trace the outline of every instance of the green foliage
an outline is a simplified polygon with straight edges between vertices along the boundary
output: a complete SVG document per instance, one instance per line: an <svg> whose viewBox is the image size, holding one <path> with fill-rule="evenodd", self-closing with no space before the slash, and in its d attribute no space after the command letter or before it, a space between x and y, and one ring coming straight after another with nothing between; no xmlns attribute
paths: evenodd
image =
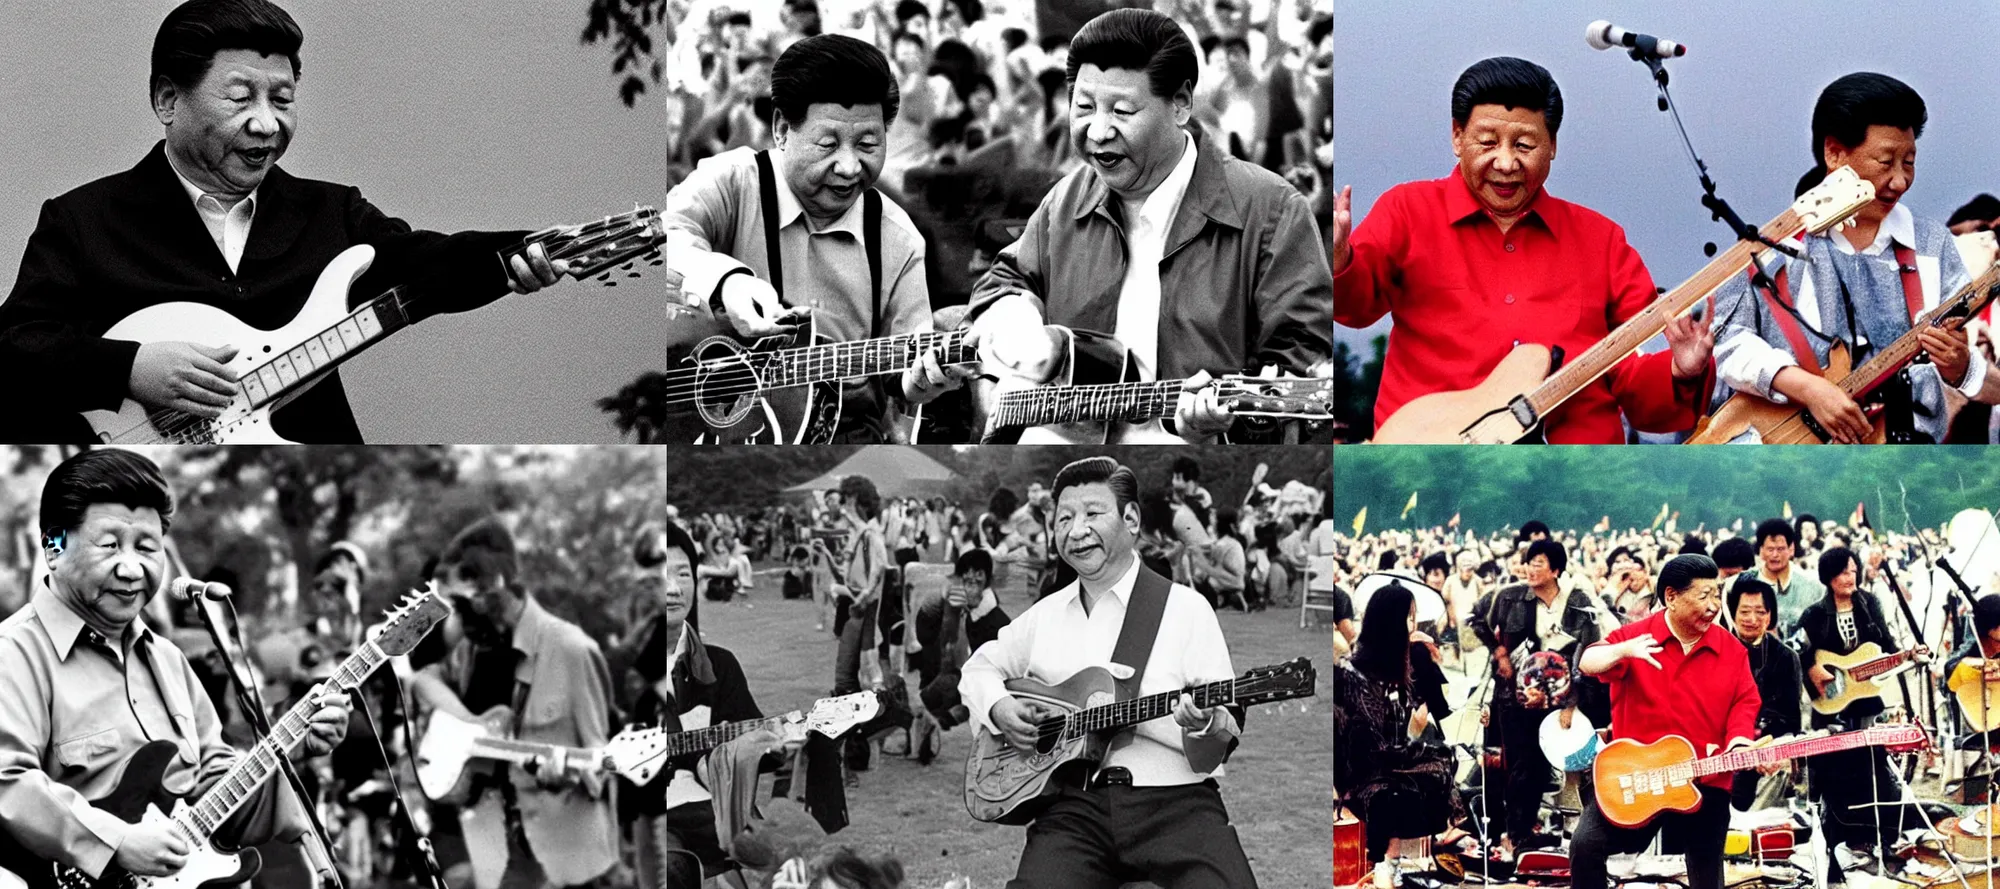
<svg viewBox="0 0 2000 889"><path fill-rule="evenodd" d="M587 24L582 34L582 42L588 46L603 41L610 43L613 53L612 71L619 79L619 96L628 107L634 105L637 97L645 91L648 81L657 85L662 76L662 61L654 52L654 27L661 30L661 46L672 47L677 23L686 10L687 3L667 0L591 0L587 13Z"/></svg>

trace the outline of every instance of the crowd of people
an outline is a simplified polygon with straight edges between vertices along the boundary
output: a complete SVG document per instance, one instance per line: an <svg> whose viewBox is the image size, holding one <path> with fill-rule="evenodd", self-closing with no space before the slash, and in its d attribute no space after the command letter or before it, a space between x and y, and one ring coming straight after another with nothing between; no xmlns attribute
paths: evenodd
<svg viewBox="0 0 2000 889"><path fill-rule="evenodd" d="M1550 762L1549 734L1586 720L1602 741L1629 738L1647 744L1668 733L1730 747L1808 730L1856 731L1891 719L1916 721L1947 739L1975 724L1951 703L1947 683L1962 660L1985 664L2000 650L2000 534L1977 512L1946 527L1879 533L1860 509L1844 524L1789 510L1783 515L1686 530L1666 513L1649 528L1554 530L1537 520L1483 534L1453 526L1336 535L1336 651L1347 663L1336 673L1336 783L1342 803L1363 822L1376 885L1399 883L1397 840L1436 836L1471 868L1511 867L1523 851L1566 845L1578 886L1603 886L1607 854L1640 851L1662 823L1684 838L1690 886L1720 885L1722 833L1730 812L1818 809L1805 822L1824 832L1828 880L1843 883L1845 868L1897 870L1904 830L1925 826L1907 803L1906 782L1879 747L1810 756L1802 773L1774 768L1711 779L1694 814L1665 816L1637 832L1602 820L1587 776L1580 780L1585 803L1573 826L1551 828L1544 798L1577 763ZM1863 649L1861 658L1914 652L1917 675L1837 706L1807 708L1855 681L1836 676L1830 659ZM1446 737L1437 726L1455 710L1479 712L1471 737ZM1480 770L1459 753L1493 749L1502 765ZM1480 773L1478 818L1458 781ZM1955 782L1967 763L1947 756L1940 777ZM1937 566L1954 564L1969 594ZM1663 674L1680 685L1654 688Z"/></svg>

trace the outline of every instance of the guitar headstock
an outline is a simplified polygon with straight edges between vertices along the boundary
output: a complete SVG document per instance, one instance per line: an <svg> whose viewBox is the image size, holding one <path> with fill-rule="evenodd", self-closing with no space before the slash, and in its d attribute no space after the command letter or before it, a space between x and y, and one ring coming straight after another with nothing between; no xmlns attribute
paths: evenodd
<svg viewBox="0 0 2000 889"><path fill-rule="evenodd" d="M1893 752L1906 752L1922 750L1930 747L1930 740L1922 726L1911 723L1882 723L1865 730L1869 733L1869 740Z"/></svg>
<svg viewBox="0 0 2000 889"><path fill-rule="evenodd" d="M612 770L638 786L646 786L665 768L668 733L660 727L642 729L628 728L609 740L603 749L603 753Z"/></svg>
<svg viewBox="0 0 2000 889"><path fill-rule="evenodd" d="M862 692L843 696L818 700L804 717L805 727L829 738L836 738L847 731L872 720L880 713L882 706L880 699L875 692Z"/></svg>
<svg viewBox="0 0 2000 889"><path fill-rule="evenodd" d="M1247 706L1316 695L1316 671L1308 658L1301 657L1282 664L1260 667L1250 670L1234 682L1236 704Z"/></svg>
<svg viewBox="0 0 2000 889"><path fill-rule="evenodd" d="M1316 420L1324 420L1333 418L1334 384L1330 373L1324 377L1226 375L1217 381L1216 399L1230 408L1236 416L1249 417Z"/></svg>
<svg viewBox="0 0 2000 889"><path fill-rule="evenodd" d="M396 609L392 610L371 641L386 654L393 657L407 654L439 623L452 612L450 607L436 591L433 585L427 584L424 588L403 598Z"/></svg>
<svg viewBox="0 0 2000 889"><path fill-rule="evenodd" d="M1792 209L1804 225L1805 230L1817 234L1848 222L1854 213L1875 200L1875 189L1871 182L1861 179L1850 167L1844 166L1827 175L1821 183L1801 195L1792 205Z"/></svg>
<svg viewBox="0 0 2000 889"><path fill-rule="evenodd" d="M642 258L650 258L659 265L658 253L666 238L665 227L658 211L651 206L639 206L630 212L579 225L553 227L536 233L527 239L529 244L541 243L551 260L567 260L570 264L570 275L579 280L606 274L613 267L630 264Z"/></svg>

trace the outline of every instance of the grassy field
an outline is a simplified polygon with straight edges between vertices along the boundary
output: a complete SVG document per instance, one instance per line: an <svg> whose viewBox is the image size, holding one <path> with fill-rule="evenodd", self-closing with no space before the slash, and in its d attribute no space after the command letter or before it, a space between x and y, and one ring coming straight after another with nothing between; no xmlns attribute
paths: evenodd
<svg viewBox="0 0 2000 889"><path fill-rule="evenodd" d="M1257 707L1250 713L1246 735L1222 781L1224 797L1261 886L1270 889L1321 889L1330 885L1331 786L1330 637L1325 629L1299 630L1296 610L1276 610L1253 614L1223 613L1220 620L1238 671L1308 655L1320 673L1320 696ZM879 756L848 793L851 826L826 841L848 844L868 854L894 853L906 867L910 889L934 889L954 875L970 876L976 889L995 889L1011 878L1023 842L1024 828L977 823L962 808L963 762L970 745L970 728L961 725L946 734L943 754L927 768L910 758ZM781 600L776 575L763 575L749 604L702 602L704 637L737 653L760 705L768 713L803 707L831 688L835 643L830 633L815 632L816 610L809 602ZM817 828L797 804L780 800L761 803L774 827L787 834L819 836ZM1020 614L1033 600L1026 590L1011 584L999 592L1009 614Z"/></svg>

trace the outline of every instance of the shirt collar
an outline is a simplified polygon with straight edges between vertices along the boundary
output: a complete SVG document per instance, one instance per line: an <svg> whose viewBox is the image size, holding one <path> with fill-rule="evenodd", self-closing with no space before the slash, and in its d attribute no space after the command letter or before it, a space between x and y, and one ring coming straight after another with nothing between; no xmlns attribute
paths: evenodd
<svg viewBox="0 0 2000 889"><path fill-rule="evenodd" d="M170 152L164 152L169 167L192 203L199 209L205 198L219 209L223 209L220 200L204 192L182 173L174 163ZM258 194L259 189L253 189L243 200L245 211L254 216ZM223 212L229 212L235 210L233 206Z"/></svg>
<svg viewBox="0 0 2000 889"><path fill-rule="evenodd" d="M1664 647L1670 645L1677 646L1682 645L1674 635L1667 621L1667 612L1662 608L1647 618L1648 624L1646 632L1651 635ZM1705 648L1719 652L1714 643L1715 632L1720 629L1719 624L1711 624L1710 628L1699 637L1693 646L1686 649L1686 654L1690 656L1696 651ZM1731 633L1730 638L1737 638Z"/></svg>
<svg viewBox="0 0 2000 889"><path fill-rule="evenodd" d="M1878 256L1890 250L1892 243L1914 248L1916 243L1914 215L1908 208L1899 202L1887 214L1879 227L1874 241L1862 249L1856 250L1848 239L1843 236L1835 237L1838 227L1827 231L1820 236L1829 238L1837 251L1850 255Z"/></svg>
<svg viewBox="0 0 2000 889"><path fill-rule="evenodd" d="M1138 571L1142 563L1135 552L1131 565L1113 584L1109 592L1123 607L1128 603L1135 585ZM1070 592L1080 609L1083 599L1083 587L1081 577L1070 586Z"/></svg>
<svg viewBox="0 0 2000 889"><path fill-rule="evenodd" d="M786 152L781 149L775 149L770 152L776 186L776 197L779 226L781 230L804 218L804 212L802 204L792 191L786 175ZM863 237L861 219L865 195L859 195L842 216L826 227L812 233L843 231L859 240ZM805 221L810 232L810 219Z"/></svg>
<svg viewBox="0 0 2000 889"><path fill-rule="evenodd" d="M524 597L523 609L512 635L512 647L530 658L538 651L547 622L548 616L531 595Z"/></svg>
<svg viewBox="0 0 2000 889"><path fill-rule="evenodd" d="M1192 181L1197 153L1197 148L1192 137L1184 133L1184 146L1182 156L1168 175L1140 206L1140 216L1152 223L1152 229L1164 238Z"/></svg>
<svg viewBox="0 0 2000 889"><path fill-rule="evenodd" d="M1453 184L1445 189L1445 202L1446 218L1455 224L1469 220L1478 221L1491 221L1484 208L1473 193L1460 172L1455 168L1447 177ZM1546 213L1542 212L1541 206L1548 196L1546 182L1532 200L1520 221L1536 220L1552 236L1556 235Z"/></svg>
<svg viewBox="0 0 2000 889"><path fill-rule="evenodd" d="M83 638L86 632L95 633L84 620L82 615L53 591L51 578L44 578L43 585L35 594L31 603L37 616L50 636L59 660L66 661L77 641ZM135 619L126 632L133 634L135 643L144 643L151 634L150 628L140 619Z"/></svg>

